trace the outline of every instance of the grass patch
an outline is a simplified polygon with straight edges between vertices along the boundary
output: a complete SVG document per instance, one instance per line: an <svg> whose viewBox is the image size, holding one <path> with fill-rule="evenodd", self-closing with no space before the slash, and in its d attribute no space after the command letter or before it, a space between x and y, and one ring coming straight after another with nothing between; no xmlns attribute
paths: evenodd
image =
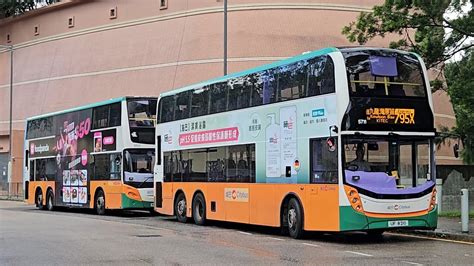
<svg viewBox="0 0 474 266"><path fill-rule="evenodd" d="M462 217L461 216L461 212L459 211L451 211L449 212L443 212L439 214L439 217L458 218ZM474 212L470 212L469 214L469 218L472 219L474 219Z"/></svg>

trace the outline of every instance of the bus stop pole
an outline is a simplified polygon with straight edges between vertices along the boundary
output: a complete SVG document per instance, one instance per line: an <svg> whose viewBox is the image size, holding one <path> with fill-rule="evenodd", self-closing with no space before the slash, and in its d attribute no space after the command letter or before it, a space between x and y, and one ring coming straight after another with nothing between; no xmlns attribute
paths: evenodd
<svg viewBox="0 0 474 266"><path fill-rule="evenodd" d="M464 233L468 233L469 231L469 190L467 189L461 189L461 216L462 232Z"/></svg>

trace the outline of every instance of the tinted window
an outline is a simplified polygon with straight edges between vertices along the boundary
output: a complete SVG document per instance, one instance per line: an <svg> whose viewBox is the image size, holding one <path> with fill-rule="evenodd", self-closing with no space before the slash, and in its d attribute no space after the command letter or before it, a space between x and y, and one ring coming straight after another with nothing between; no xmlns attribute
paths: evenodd
<svg viewBox="0 0 474 266"><path fill-rule="evenodd" d="M90 179L101 180L121 180L121 173L122 157L120 153L114 153L112 154L100 154L94 155L94 160L93 164L94 168L94 176Z"/></svg>
<svg viewBox="0 0 474 266"><path fill-rule="evenodd" d="M155 128L157 110L156 109L157 103L157 99L128 99L127 102L128 115L129 119L129 124L131 128L139 127L142 128ZM112 112L116 112L113 109Z"/></svg>
<svg viewBox="0 0 474 266"><path fill-rule="evenodd" d="M244 182L248 183L255 182L255 144L249 144L247 145L240 145L225 147L220 147L201 149L196 149L168 152L164 152L164 180L176 182Z"/></svg>
<svg viewBox="0 0 474 266"><path fill-rule="evenodd" d="M209 94L208 86L194 90L192 93L191 117L206 115L208 114Z"/></svg>
<svg viewBox="0 0 474 266"><path fill-rule="evenodd" d="M309 60L308 69L308 81L307 96L312 96L335 92L334 75L334 65L332 59L328 56L322 56Z"/></svg>
<svg viewBox="0 0 474 266"><path fill-rule="evenodd" d="M191 92L188 91L177 94L176 97L175 101L176 103L174 109L174 120L185 119L189 117L190 107L189 109L190 101L190 93Z"/></svg>
<svg viewBox="0 0 474 266"><path fill-rule="evenodd" d="M305 60L296 63L280 67L279 69L278 96L278 101L283 101L300 98L304 97L307 85L307 68L308 62Z"/></svg>
<svg viewBox="0 0 474 266"><path fill-rule="evenodd" d="M326 139L316 139L311 141L311 183L337 183L338 179L337 169L338 165L337 156L337 149L330 151L326 141ZM337 148L337 139L334 138L335 144Z"/></svg>
<svg viewBox="0 0 474 266"><path fill-rule="evenodd" d="M217 113L226 111L227 101L227 83L219 83L212 85L210 91L210 113Z"/></svg>
<svg viewBox="0 0 474 266"><path fill-rule="evenodd" d="M108 105L96 107L93 110L93 129L112 127L120 126L121 122L121 102Z"/></svg>
<svg viewBox="0 0 474 266"><path fill-rule="evenodd" d="M47 118L42 118L29 121L28 120L27 127L27 139L39 138L49 136L53 136L55 131L54 121L54 117L45 117Z"/></svg>
<svg viewBox="0 0 474 266"><path fill-rule="evenodd" d="M240 77L239 78L231 79L228 84L229 86L229 91L228 106L227 110L234 110L249 107L250 105L250 99L251 89L252 88L248 87L247 80L248 76Z"/></svg>
<svg viewBox="0 0 474 266"><path fill-rule="evenodd" d="M389 96L402 97L406 96L413 97L425 97L426 95L421 66L416 57L410 54L404 54L390 51L370 50L365 51L357 50L343 53L345 57L351 96L367 97L371 96L384 97Z"/></svg>
<svg viewBox="0 0 474 266"><path fill-rule="evenodd" d="M160 121L161 123L168 122L173 120L174 108L174 97L172 96L167 96L160 99L160 110L159 108Z"/></svg>
<svg viewBox="0 0 474 266"><path fill-rule="evenodd" d="M56 159L54 158L51 158L47 159L39 159L35 160L35 165L36 163L35 173L36 181L54 181L56 178L56 173L57 169L56 164ZM30 171L34 171L31 168Z"/></svg>

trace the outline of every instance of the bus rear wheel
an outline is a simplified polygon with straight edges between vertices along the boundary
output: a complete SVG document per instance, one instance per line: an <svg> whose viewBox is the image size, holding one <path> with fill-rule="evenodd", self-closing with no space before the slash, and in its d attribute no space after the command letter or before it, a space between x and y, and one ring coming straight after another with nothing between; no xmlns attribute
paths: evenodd
<svg viewBox="0 0 474 266"><path fill-rule="evenodd" d="M288 232L291 237L297 239L302 237L304 232L303 229L303 216L300 204L299 203L295 198L291 198L288 204L287 218L288 224Z"/></svg>
<svg viewBox="0 0 474 266"><path fill-rule="evenodd" d="M45 209L45 208L43 204L43 194L41 189L39 189L36 194L35 203L36 201L36 207L41 210Z"/></svg>
<svg viewBox="0 0 474 266"><path fill-rule="evenodd" d="M105 213L105 196L103 191L101 190L99 190L96 195L95 200L95 210L98 215L104 215Z"/></svg>
<svg viewBox="0 0 474 266"><path fill-rule="evenodd" d="M176 198L175 202L175 206L174 206L176 217L179 222L186 223L187 221L186 209L187 209L186 199L184 193L180 193Z"/></svg>
<svg viewBox="0 0 474 266"><path fill-rule="evenodd" d="M52 191L50 189L47 194L46 205L46 209L49 211L53 211L54 207L54 196Z"/></svg>
<svg viewBox="0 0 474 266"><path fill-rule="evenodd" d="M206 204L203 196L200 192L194 197L193 202L193 217L195 224L200 225L204 225L206 222Z"/></svg>

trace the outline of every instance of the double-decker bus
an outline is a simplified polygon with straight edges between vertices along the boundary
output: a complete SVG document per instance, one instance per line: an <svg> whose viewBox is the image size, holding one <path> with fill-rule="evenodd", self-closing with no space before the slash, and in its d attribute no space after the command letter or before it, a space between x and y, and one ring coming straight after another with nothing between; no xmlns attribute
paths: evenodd
<svg viewBox="0 0 474 266"><path fill-rule="evenodd" d="M68 110L28 118L25 136L25 162L24 166L25 198L29 204L36 204L37 208L52 210L56 206L87 208L94 208L97 214L104 214L107 209L144 209L153 210L153 168L155 156L154 146L157 102L157 97L122 97Z"/></svg>
<svg viewBox="0 0 474 266"><path fill-rule="evenodd" d="M435 136L432 101L425 67L419 55L396 50L360 48L327 48L162 94L159 99L157 131L157 159L155 169L155 207L157 212L176 216L181 223L192 217L195 223L201 225L208 219L280 227L294 238L300 237L305 230L333 232L350 231L363 231L377 235L394 228L435 228L437 224L434 149L433 141Z"/></svg>

